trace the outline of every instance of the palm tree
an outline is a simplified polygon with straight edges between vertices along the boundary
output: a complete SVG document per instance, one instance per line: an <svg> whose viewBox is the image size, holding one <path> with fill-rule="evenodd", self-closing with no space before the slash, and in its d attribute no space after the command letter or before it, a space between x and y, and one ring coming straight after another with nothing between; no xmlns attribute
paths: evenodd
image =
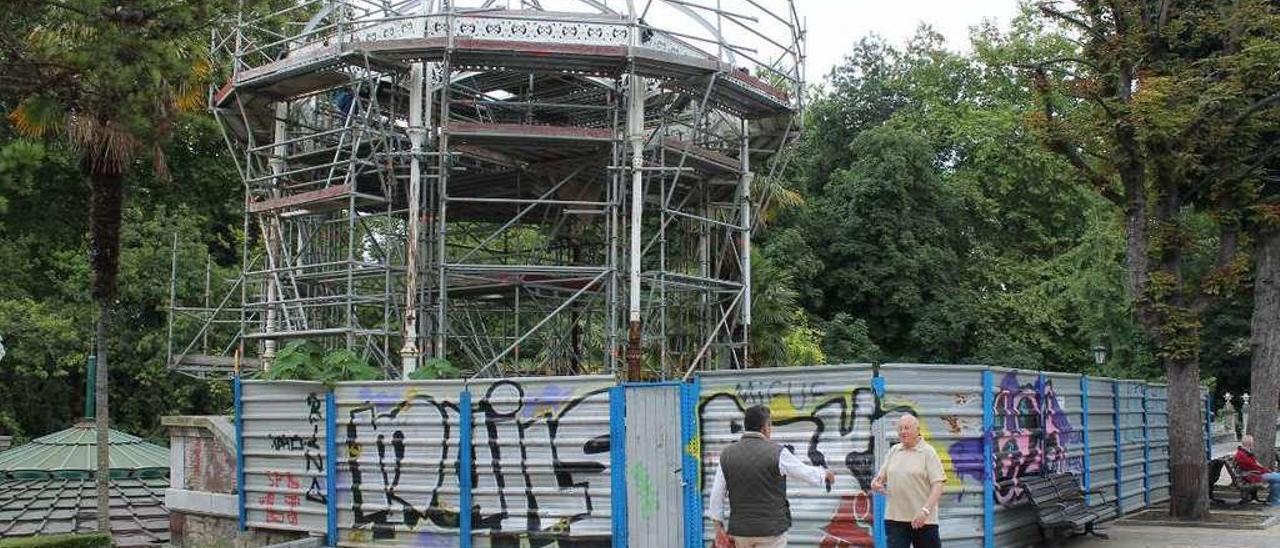
<svg viewBox="0 0 1280 548"><path fill-rule="evenodd" d="M127 177L143 156L150 156L157 176L168 177L162 146L176 117L203 104L204 82L211 72L203 44L208 34L201 31L220 2L171 0L19 0L8 2L7 13L18 16L0 26L0 92L15 105L7 117L23 137L61 139L79 154L81 171L91 192L90 227L91 296L94 302L96 344L97 508L98 531L109 534L108 352L120 254L119 238Z"/></svg>

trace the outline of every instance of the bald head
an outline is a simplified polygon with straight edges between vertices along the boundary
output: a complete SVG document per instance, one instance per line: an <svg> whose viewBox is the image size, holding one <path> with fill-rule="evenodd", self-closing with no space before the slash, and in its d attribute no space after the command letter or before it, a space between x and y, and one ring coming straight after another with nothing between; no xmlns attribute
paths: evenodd
<svg viewBox="0 0 1280 548"><path fill-rule="evenodd" d="M908 414L904 414L899 419L897 425L897 430L899 435L899 439L906 448L914 448L920 437L919 432L919 421L914 415Z"/></svg>
<svg viewBox="0 0 1280 548"><path fill-rule="evenodd" d="M1255 441L1253 436L1246 434L1241 439L1240 443L1242 447L1251 452L1255 449Z"/></svg>

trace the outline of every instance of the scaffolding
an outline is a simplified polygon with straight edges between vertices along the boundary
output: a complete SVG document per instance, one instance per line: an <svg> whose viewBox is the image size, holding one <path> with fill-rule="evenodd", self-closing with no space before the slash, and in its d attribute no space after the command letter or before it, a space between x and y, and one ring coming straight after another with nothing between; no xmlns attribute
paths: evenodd
<svg viewBox="0 0 1280 548"><path fill-rule="evenodd" d="M242 175L246 198L246 264L239 284L240 341L257 366L269 367L282 343L301 338L355 351L394 378L406 377L429 360L444 359L475 377L616 372L630 379L679 377L695 369L746 368L751 299L750 254L754 204L762 202L753 179L777 173L798 130L803 84L803 29L790 0L494 0L456 1L300 0L271 13L246 12L211 36L227 78L209 99Z"/></svg>

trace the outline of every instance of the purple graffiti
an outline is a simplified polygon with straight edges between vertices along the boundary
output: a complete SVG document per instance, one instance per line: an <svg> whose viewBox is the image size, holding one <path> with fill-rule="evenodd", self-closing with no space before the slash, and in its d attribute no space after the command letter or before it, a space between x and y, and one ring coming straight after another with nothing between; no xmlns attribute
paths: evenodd
<svg viewBox="0 0 1280 548"><path fill-rule="evenodd" d="M1025 490L1023 478L1050 472L1079 471L1081 466L1079 459L1068 457L1067 446L1081 443L1083 434L1071 425L1051 382L1039 378L1033 383L1019 384L1016 372L1009 372L1002 379L993 401L994 425L990 434L994 442L993 453L994 483L996 500L1004 506L1014 506L1023 500ZM975 437L960 440L952 444L949 449L957 476L970 477L980 482L986 481L983 465L983 438Z"/></svg>

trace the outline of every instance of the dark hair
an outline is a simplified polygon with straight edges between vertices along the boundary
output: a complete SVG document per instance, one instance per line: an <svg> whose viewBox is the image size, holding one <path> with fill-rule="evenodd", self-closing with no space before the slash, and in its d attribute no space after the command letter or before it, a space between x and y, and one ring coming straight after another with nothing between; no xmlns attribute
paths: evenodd
<svg viewBox="0 0 1280 548"><path fill-rule="evenodd" d="M745 430L753 432L761 432L766 425L770 423L771 412L768 406L764 405L756 405L746 409L745 413L744 422Z"/></svg>

